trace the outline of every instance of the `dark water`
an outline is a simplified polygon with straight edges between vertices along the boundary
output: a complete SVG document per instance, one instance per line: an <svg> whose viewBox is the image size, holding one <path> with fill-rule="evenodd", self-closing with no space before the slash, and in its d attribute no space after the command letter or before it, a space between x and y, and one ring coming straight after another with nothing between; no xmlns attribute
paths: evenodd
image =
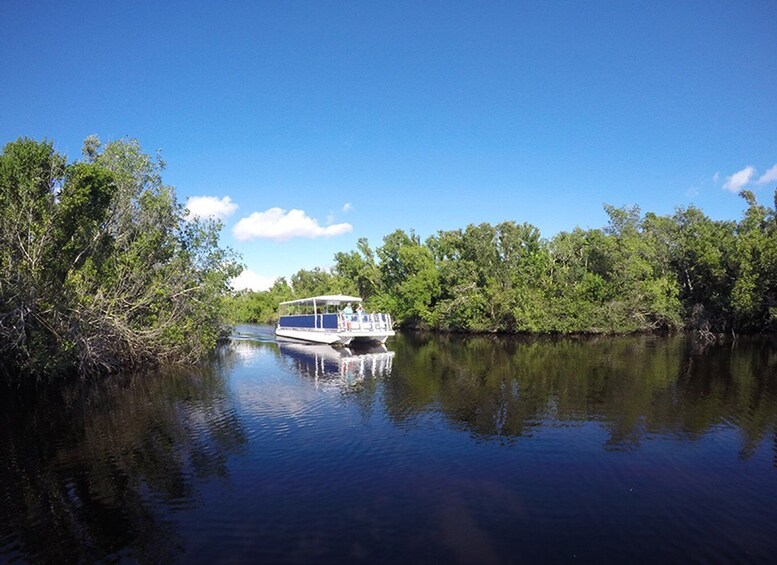
<svg viewBox="0 0 777 565"><path fill-rule="evenodd" d="M241 327L239 338L204 370L115 377L110 380L36 389L0 388L0 561L39 562L395 562L531 563L540 561L625 562L773 562L777 556L777 343L765 339L704 348L683 337L531 340L399 335L388 349L343 357L329 348L277 345L266 327Z"/></svg>

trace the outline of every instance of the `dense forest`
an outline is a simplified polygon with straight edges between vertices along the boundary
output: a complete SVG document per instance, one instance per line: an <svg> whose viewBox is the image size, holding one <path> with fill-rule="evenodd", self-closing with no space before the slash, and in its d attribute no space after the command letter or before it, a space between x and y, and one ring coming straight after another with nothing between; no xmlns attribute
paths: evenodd
<svg viewBox="0 0 777 565"><path fill-rule="evenodd" d="M2 371L10 375L49 375L76 371L83 375L162 363L194 361L213 347L222 329L225 296L230 292L229 280L241 271L231 252L218 247L218 223L187 220L172 188L162 183L163 160L143 152L136 140L119 140L104 145L93 135L84 142L82 159L70 163L53 148L53 143L23 138L7 144L0 155L0 362Z"/></svg>
<svg viewBox="0 0 777 565"><path fill-rule="evenodd" d="M268 292L241 292L231 299L230 310L236 322L268 322L273 320L278 302L297 297L337 293L356 294L365 298L368 309L391 312L401 326L449 331L559 333L617 333L695 329L711 337L715 333L763 332L777 330L777 210L759 204L751 191L740 192L747 206L741 221L714 221L696 207L679 209L670 217L641 212L637 207L618 208L604 205L610 221L603 229L574 229L545 240L535 226L508 221L496 225L482 224L450 231L441 231L423 241L414 233L398 230L385 237L381 246L373 250L365 239L359 240L356 250L336 253L332 269L299 270L289 281L279 278Z"/></svg>

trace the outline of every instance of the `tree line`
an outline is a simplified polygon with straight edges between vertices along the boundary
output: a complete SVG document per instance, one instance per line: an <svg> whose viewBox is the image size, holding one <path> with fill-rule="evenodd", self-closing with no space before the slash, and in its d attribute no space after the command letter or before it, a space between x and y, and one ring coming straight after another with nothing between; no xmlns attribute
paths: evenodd
<svg viewBox="0 0 777 565"><path fill-rule="evenodd" d="M88 374L140 367L163 362L194 362L208 352L223 333L225 318L237 322L272 322L280 301L312 295L341 293L362 295L369 310L390 312L401 326L448 331L550 333L618 333L696 328L706 332L755 332L777 330L777 211L759 204L751 191L740 192L747 205L741 221L715 221L693 205L666 216L640 212L639 208L604 206L610 220L603 229L576 229L545 239L534 225L510 221L439 232L423 241L414 231L395 230L375 250L362 238L354 250L336 253L332 269L300 270L288 280L280 277L269 291L230 293L229 281L241 271L234 253L218 245L219 223L187 219L173 188L162 183L162 158L145 153L136 140L124 139L103 144L93 135L84 142L82 158L70 162L48 142L21 138L6 145L0 155L0 361L4 373L46 375L70 371Z"/></svg>
<svg viewBox="0 0 777 565"><path fill-rule="evenodd" d="M145 154L136 140L124 139L105 144L92 135L84 142L82 158L70 163L49 142L22 138L7 144L0 155L0 361L1 370L10 375L49 375L76 371L82 374L109 372L163 362L192 362L211 349L220 334L224 317L224 297L230 292L229 280L241 271L232 253L218 246L218 223L186 220L173 188L164 184L160 175L165 165L159 156Z"/></svg>
<svg viewBox="0 0 777 565"><path fill-rule="evenodd" d="M230 300L230 312L236 322L271 322L281 300L332 293L356 294L364 298L369 309L390 312L401 326L447 331L539 333L618 333L696 329L709 334L724 332L761 332L777 330L777 190L774 209L759 204L751 190L739 193L747 205L741 221L714 221L696 207L678 208L673 215L642 214L638 207L604 206L609 219L605 228L564 231L547 240L534 225L509 221L494 225L486 223L437 233L423 241L412 231L397 230L383 238L382 246L372 249L366 239L360 239L355 250L335 254L332 269L300 270L289 279L279 278L267 292L240 292Z"/></svg>

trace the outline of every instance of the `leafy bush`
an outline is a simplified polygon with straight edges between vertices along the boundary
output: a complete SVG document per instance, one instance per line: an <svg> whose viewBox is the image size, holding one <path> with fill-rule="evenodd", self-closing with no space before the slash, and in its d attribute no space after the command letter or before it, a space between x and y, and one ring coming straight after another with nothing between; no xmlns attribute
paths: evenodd
<svg viewBox="0 0 777 565"><path fill-rule="evenodd" d="M0 359L6 372L13 374L48 375L74 370L84 374L107 372L161 362L193 362L213 346L221 329L224 296L229 292L228 280L240 271L233 254L218 247L218 225L212 222L187 221L172 188L161 183L162 162L145 154L135 140L119 140L104 146L93 136L85 141L84 160L69 164L53 148L52 142L21 139L6 145L0 157L0 273Z"/></svg>

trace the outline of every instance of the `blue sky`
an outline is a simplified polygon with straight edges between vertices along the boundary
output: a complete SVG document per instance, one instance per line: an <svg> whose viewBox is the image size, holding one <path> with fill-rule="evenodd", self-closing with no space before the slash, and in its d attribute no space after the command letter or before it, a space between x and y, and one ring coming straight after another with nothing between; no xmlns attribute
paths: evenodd
<svg viewBox="0 0 777 565"><path fill-rule="evenodd" d="M537 225L545 237L576 227L600 227L607 221L601 204L638 205L645 211L668 213L693 203L715 219L739 218L744 205L735 190L750 187L765 204L771 202L777 174L777 2L319 2L35 2L0 0L0 143L22 136L53 139L57 148L76 159L84 137L95 133L105 140L134 136L148 152L159 148L168 165L163 178L201 213L221 213L225 221L223 242L238 251L258 283L305 268L331 265L334 252L354 249L358 238L367 237L374 248L395 228L415 229L422 237L474 223L513 220Z"/></svg>

